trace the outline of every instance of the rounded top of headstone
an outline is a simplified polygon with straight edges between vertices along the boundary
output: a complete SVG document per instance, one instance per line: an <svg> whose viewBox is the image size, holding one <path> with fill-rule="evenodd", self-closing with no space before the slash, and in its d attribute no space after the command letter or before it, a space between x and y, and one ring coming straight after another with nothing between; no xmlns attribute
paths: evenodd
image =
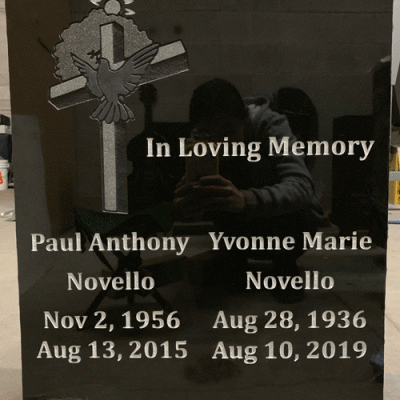
<svg viewBox="0 0 400 400"><path fill-rule="evenodd" d="M118 0L109 0L105 5L104 9L106 13L110 15L111 14L118 15L121 11L121 6Z"/></svg>

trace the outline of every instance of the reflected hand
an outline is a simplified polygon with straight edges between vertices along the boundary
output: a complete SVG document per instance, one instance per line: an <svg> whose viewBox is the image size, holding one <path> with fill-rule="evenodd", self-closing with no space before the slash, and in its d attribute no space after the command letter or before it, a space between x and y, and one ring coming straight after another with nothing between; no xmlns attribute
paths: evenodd
<svg viewBox="0 0 400 400"><path fill-rule="evenodd" d="M199 182L189 183L184 177L175 190L174 206L180 216L187 220L197 220L202 218L206 212L215 211L221 211L235 213L240 213L244 212L245 206L245 199L244 194L233 185L232 182L219 175L201 177Z"/></svg>

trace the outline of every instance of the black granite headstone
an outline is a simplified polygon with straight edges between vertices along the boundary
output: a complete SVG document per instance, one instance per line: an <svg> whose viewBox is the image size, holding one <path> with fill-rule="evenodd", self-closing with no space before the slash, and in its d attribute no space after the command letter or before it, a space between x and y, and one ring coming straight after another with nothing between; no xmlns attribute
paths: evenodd
<svg viewBox="0 0 400 400"><path fill-rule="evenodd" d="M382 400L387 221L387 166L390 119L390 67L382 59L391 52L392 2L373 0L367 2L271 0L235 1L121 0L7 0L6 4L10 66L14 174L15 178L24 398L109 400L232 399Z"/></svg>

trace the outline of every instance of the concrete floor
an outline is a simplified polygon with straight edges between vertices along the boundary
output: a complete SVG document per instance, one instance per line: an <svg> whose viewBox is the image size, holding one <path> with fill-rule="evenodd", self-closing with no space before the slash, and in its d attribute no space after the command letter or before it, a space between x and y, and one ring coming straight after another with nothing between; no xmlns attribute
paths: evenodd
<svg viewBox="0 0 400 400"><path fill-rule="evenodd" d="M21 400L22 396L20 353L19 315L17 285L17 260L15 248L15 222L9 221L5 218L0 218L0 253L1 257L0 294L1 298L0 307L0 396L1 400ZM400 224L398 225L390 225L389 230L388 269L386 315L386 331L385 338L386 342L385 355L385 400L398 400L400 391L400 365L398 361L400 354L400 269L396 268L400 255ZM0 192L0 213L9 210L13 209L13 190ZM400 220L400 211L390 211L388 220Z"/></svg>
<svg viewBox="0 0 400 400"><path fill-rule="evenodd" d="M7 400L21 400L22 396L20 348L20 333L17 278L18 278L17 265L15 225L16 223L0 217L0 255L1 261L0 265L1 269L0 280L0 344L0 398ZM14 201L13 190L0 191L0 213L14 209Z"/></svg>

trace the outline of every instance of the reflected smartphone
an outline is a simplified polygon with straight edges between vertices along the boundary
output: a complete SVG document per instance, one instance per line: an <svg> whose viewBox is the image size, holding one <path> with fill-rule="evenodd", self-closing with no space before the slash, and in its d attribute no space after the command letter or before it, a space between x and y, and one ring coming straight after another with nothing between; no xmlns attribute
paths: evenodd
<svg viewBox="0 0 400 400"><path fill-rule="evenodd" d="M206 176L219 175L219 153L215 157L208 151L204 156L200 157L193 154L191 157L186 158L186 175L188 182L195 182L199 181L201 177ZM186 148L186 153L193 151L193 149L196 145L196 143L205 143L208 147L209 143L206 141L192 139L187 143Z"/></svg>

